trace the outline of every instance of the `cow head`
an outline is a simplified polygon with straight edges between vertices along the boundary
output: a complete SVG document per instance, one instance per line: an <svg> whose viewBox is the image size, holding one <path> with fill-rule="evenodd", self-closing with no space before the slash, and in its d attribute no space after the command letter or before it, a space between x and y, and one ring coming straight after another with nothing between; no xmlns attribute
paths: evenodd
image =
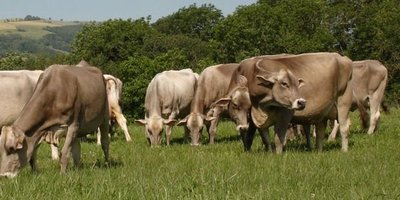
<svg viewBox="0 0 400 200"><path fill-rule="evenodd" d="M203 127L205 122L203 121L210 121L214 119L215 118L205 116L205 115L199 113L193 112L191 113L183 119L179 121L177 125L180 126L182 126L187 125L185 126L189 129L191 138L191 145L194 146L199 146L200 138Z"/></svg>
<svg viewBox="0 0 400 200"><path fill-rule="evenodd" d="M140 125L146 126L145 127L145 135L148 140L149 144L152 146L159 146L161 143L161 136L163 129L163 125L172 126L175 124L176 120L166 120L159 116L154 116L152 117L144 119L146 120L140 119L142 120L136 120L134 121Z"/></svg>
<svg viewBox="0 0 400 200"><path fill-rule="evenodd" d="M293 73L288 70L283 68L279 68L279 70L275 70L272 72L266 70L260 66L260 61L256 63L258 71L255 76L258 85L262 87L265 92L259 101L260 104L284 107L288 109L295 110L303 110L306 105L306 100L301 97L299 92L299 88L303 86L304 82L302 79L295 77Z"/></svg>
<svg viewBox="0 0 400 200"><path fill-rule="evenodd" d="M215 104L220 107L222 106L227 109L232 120L236 123L236 128L238 132L243 132L247 131L248 127L248 116L251 106L251 102L249 92L247 85L247 80L244 76L240 75L235 78L236 86L232 89L227 97L219 99Z"/></svg>
<svg viewBox="0 0 400 200"><path fill-rule="evenodd" d="M13 127L3 126L2 131L1 129L0 144L1 159L0 168L0 176L4 176L8 178L14 178L18 173L21 168L25 166L27 162L26 150L27 148L23 146L26 144L25 140L25 136L23 132Z"/></svg>

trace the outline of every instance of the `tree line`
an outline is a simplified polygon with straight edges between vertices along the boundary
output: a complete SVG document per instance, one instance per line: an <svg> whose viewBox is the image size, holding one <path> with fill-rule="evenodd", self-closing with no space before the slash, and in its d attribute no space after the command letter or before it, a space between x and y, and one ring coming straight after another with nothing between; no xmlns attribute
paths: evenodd
<svg viewBox="0 0 400 200"><path fill-rule="evenodd" d="M0 59L0 69L11 69L20 67L41 68L56 63L76 64L82 59L121 79L124 83L123 96L123 109L128 116L136 118L142 117L144 111L143 104L147 85L155 74L165 70L190 68L199 73L207 66L222 63L240 62L244 58L260 55L287 53L295 54L320 51L335 52L348 56L353 60L374 59L381 61L389 69L389 83L387 89L386 100L396 106L400 103L400 35L400 9L397 0L305 0L301 1L291 0L259 0L256 4L245 6L239 6L234 13L226 17L214 5L208 4L184 7L175 12L152 23L150 18L130 19L112 19L102 22L92 22L84 25L73 38L68 54L42 55L10 54Z"/></svg>

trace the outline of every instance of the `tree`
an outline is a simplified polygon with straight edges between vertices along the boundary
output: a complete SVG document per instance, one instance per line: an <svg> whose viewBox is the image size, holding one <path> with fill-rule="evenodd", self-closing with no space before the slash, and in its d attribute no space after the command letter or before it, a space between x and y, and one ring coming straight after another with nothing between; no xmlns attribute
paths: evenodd
<svg viewBox="0 0 400 200"><path fill-rule="evenodd" d="M204 4L199 7L194 4L188 7L184 7L180 9L176 12L166 17L164 17L156 21L152 26L157 30L162 33L171 34L169 35L180 34L187 35L187 36L199 38L204 41L209 41L212 37L212 30L223 18L222 12L213 5L211 4Z"/></svg>

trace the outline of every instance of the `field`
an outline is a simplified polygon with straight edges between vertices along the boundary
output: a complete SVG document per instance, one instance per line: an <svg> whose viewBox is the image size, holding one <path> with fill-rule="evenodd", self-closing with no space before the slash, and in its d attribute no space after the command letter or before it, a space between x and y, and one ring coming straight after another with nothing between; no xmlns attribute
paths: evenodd
<svg viewBox="0 0 400 200"><path fill-rule="evenodd" d="M50 27L56 27L80 24L78 23L71 22L53 21L44 20L32 21L19 21L7 22L3 20L0 20L0 35L3 34L7 35L10 34L15 34L20 35L27 38L34 39L39 39L43 37L43 36L48 34L51 33L43 28Z"/></svg>
<svg viewBox="0 0 400 200"><path fill-rule="evenodd" d="M111 166L105 166L101 148L94 143L94 137L89 138L89 142L82 142L82 166L76 169L70 167L66 174L60 174L58 163L51 160L49 145L44 144L40 147L38 161L39 173L32 173L28 166L14 180L0 179L0 199L400 199L400 121L400 110L392 109L391 114L382 114L380 128L376 135L369 136L361 129L356 113L352 114L352 122L349 153L340 152L340 142L325 143L323 153L304 151L304 140L300 138L290 142L286 152L281 155L263 151L260 139L258 135L250 153L243 152L242 142L237 135L231 122L220 123L216 145L205 145L206 136L203 137L204 145L194 148L182 140L183 132L181 127L174 127L172 145L168 147L150 148L145 140L142 127L130 124L130 130L135 142L127 144L121 132L113 138L110 148L112 162Z"/></svg>

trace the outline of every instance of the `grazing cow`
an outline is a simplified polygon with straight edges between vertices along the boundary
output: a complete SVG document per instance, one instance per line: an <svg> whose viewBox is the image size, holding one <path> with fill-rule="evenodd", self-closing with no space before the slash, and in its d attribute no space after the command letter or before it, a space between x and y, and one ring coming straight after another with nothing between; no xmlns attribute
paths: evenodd
<svg viewBox="0 0 400 200"><path fill-rule="evenodd" d="M197 83L198 75L190 69L184 69L179 71L173 70L165 71L158 74L152 79L147 88L145 99L145 119L135 120L140 125L145 126L145 134L151 146L156 146L161 144L161 134L163 130L163 125L166 125L166 139L167 145L169 145L172 126L175 124L177 116L178 117L186 116L189 110L191 101L192 101Z"/></svg>
<svg viewBox="0 0 400 200"><path fill-rule="evenodd" d="M250 150L256 128L260 129L263 135L267 133L268 127L275 125L274 129L276 134L275 141L277 154L282 152L286 141L286 132L289 122L300 124L316 124L317 130L317 147L320 152L322 149L322 139L326 124L326 121L332 109L337 105L339 123L342 136L342 151L348 151L348 143L349 119L348 114L351 104L351 90L348 84L352 73L351 60L336 53L307 53L298 55L284 55L256 57L242 61L237 72L247 77L249 84L249 89L252 102L252 108L251 113L252 123L250 123L249 130L244 140L244 144L245 150ZM266 136L262 137L267 146L269 143ZM305 106L305 100L307 100L307 106Z"/></svg>
<svg viewBox="0 0 400 200"><path fill-rule="evenodd" d="M368 134L372 134L375 130L380 117L380 108L383 102L384 93L387 82L388 77L388 73L386 67L380 62L376 60L365 60L361 61L354 61L352 65L353 67L353 75L350 84L352 88L353 92L352 110L358 109L360 113L360 117L364 128L367 128L368 124L368 114L367 110L369 107L370 110ZM337 122L335 122L335 125L329 137L329 140L334 140L336 136L337 130ZM387 109L383 106L384 110Z"/></svg>
<svg viewBox="0 0 400 200"><path fill-rule="evenodd" d="M131 142L132 140L129 134L126 122L127 121L123 114L119 103L122 91L122 82L117 78L111 75L103 74L106 83L108 102L109 106L110 118L110 132L115 119L124 132L126 141ZM53 135L47 134L46 141L51 144L52 154L52 160L59 160L59 155L57 146L59 145L59 138L63 136L63 132L61 130ZM100 129L97 132L97 144L99 145L101 144ZM77 66L81 67L88 66L88 64L81 61Z"/></svg>
<svg viewBox="0 0 400 200"><path fill-rule="evenodd" d="M36 170L36 159L37 149L41 140L48 133L52 133L60 131L66 131L66 139L62 150L60 162L62 173L66 171L70 151L71 151L75 167L80 163L80 148L79 137L86 135L88 133L96 131L99 126L101 130L101 141L106 163L109 159L109 154L108 150L109 144L108 132L109 128L109 119L108 104L105 83L101 71L95 67L83 67L85 68L56 65L52 65L43 72L38 81L33 94L22 110L18 117L11 126L3 126L0 138L0 152L2 156L0 166L0 176L15 177L21 168L25 166L29 160L32 170Z"/></svg>
<svg viewBox="0 0 400 200"><path fill-rule="evenodd" d="M187 129L189 129L191 137L191 145L198 146L201 133L204 124L206 125L209 134L210 144L213 144L215 139L216 129L220 116L227 109L231 117L237 125L237 130L242 133L247 131L248 125L248 114L251 104L247 86L247 79L242 75L234 76L234 71L238 68L238 64L221 64L206 68L200 75L197 88L196 93L191 106L191 112L187 117L180 121L178 125L186 125Z"/></svg>
<svg viewBox="0 0 400 200"><path fill-rule="evenodd" d="M122 93L122 81L119 79L111 75L105 74L104 76L106 83L107 93L109 106L110 118L111 125L114 124L114 120L117 121L117 122L122 129L125 135L125 138L127 142L131 142L132 140L129 134L127 126L127 121L122 112L122 110L119 104ZM100 134L98 131L97 144L100 144Z"/></svg>

